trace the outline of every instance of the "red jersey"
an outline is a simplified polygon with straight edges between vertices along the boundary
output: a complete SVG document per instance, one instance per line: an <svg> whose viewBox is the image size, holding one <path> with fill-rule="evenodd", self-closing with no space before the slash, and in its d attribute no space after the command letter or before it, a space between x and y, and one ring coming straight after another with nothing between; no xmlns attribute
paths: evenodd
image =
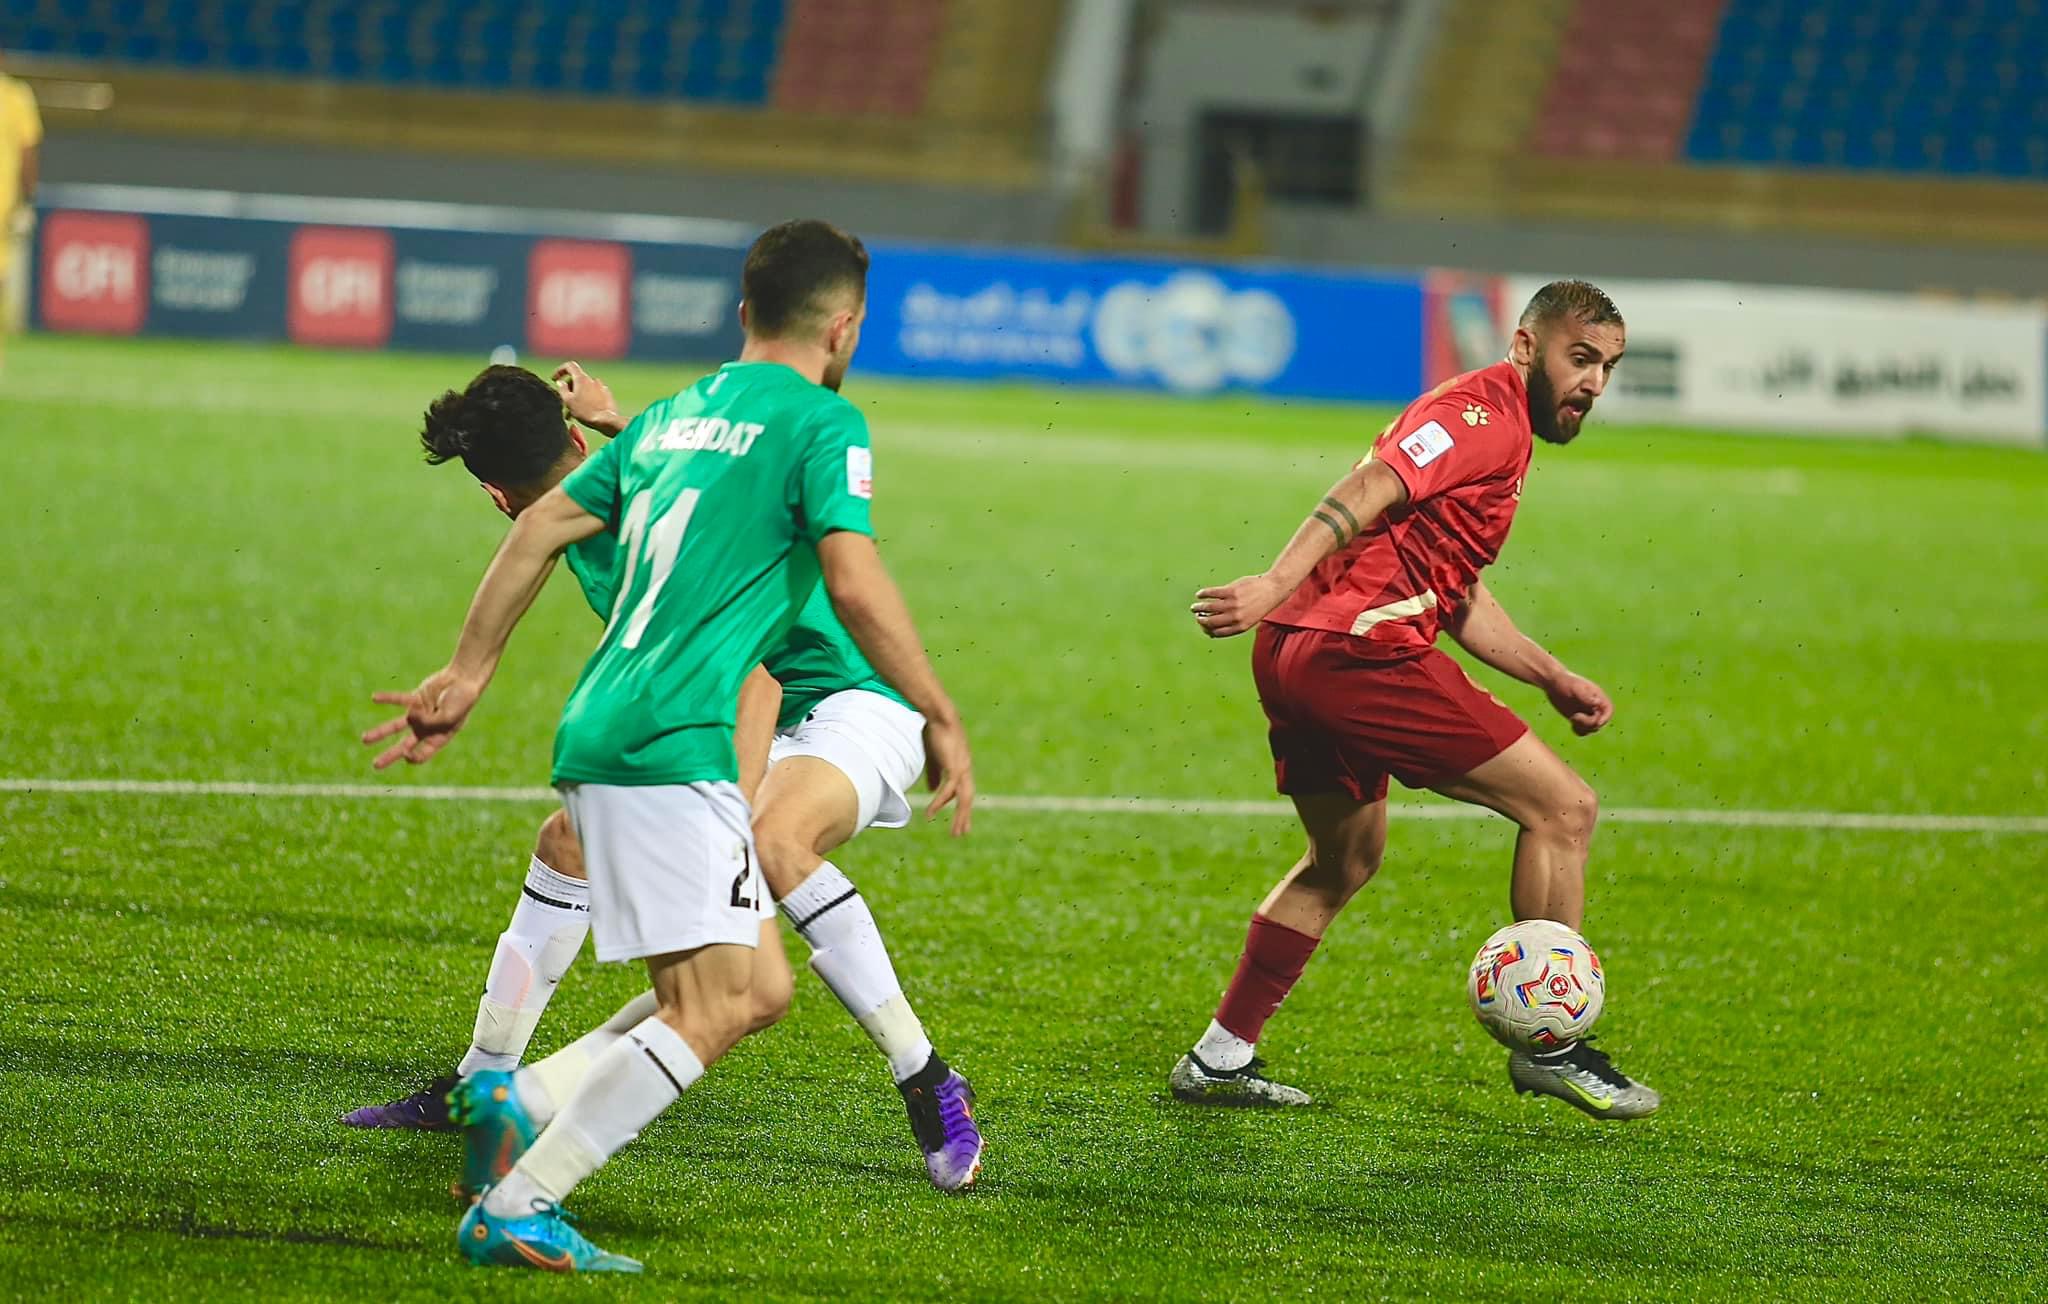
<svg viewBox="0 0 2048 1304"><path fill-rule="evenodd" d="M1366 460L1380 460L1408 486L1408 503L1391 510L1341 550L1324 559L1292 595L1266 618L1268 623L1351 634L1391 648L1428 648L1438 637L1440 611L1458 609L1483 568L1497 559L1513 520L1534 445L1525 384L1513 365L1505 361L1449 380L1415 402L1379 436Z"/></svg>

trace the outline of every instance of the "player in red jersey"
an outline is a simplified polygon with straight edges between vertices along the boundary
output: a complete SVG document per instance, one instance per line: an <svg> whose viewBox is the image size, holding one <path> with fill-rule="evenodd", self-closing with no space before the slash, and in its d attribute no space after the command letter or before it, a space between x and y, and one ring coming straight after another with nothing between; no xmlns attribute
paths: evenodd
<svg viewBox="0 0 2048 1304"><path fill-rule="evenodd" d="M1434 643L1442 630L1483 663L1543 691L1580 736L1602 729L1614 713L1608 694L1519 631L1479 575L1500 553L1521 495L1535 437L1558 445L1572 441L1625 349L1625 322L1607 294L1582 281L1559 281L1538 292L1520 317L1506 361L1448 380L1410 406L1321 502L1266 572L1198 592L1192 614L1210 637L1231 637L1257 628L1252 670L1269 722L1279 790L1294 799L1309 848L1255 912L1237 969L1208 1030L1170 1075L1175 1096L1197 1102L1264 1105L1307 1104L1308 1094L1264 1077L1253 1052L1264 1025L1294 985L1329 924L1380 866L1386 835L1388 777L1492 809L1519 824L1510 894L1514 915L1581 925L1586 864L1598 800L1584 779ZM1637 1118L1658 1108L1658 1093L1624 1075L1585 1039L1550 1053L1512 1053L1508 1069L1515 1089L1555 1095L1599 1119Z"/></svg>

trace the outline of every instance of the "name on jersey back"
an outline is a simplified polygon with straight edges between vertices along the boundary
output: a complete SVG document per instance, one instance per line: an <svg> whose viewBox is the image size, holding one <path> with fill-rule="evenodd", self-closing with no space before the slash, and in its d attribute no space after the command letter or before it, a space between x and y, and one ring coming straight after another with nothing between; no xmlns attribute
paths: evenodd
<svg viewBox="0 0 2048 1304"><path fill-rule="evenodd" d="M663 451L692 451L723 452L735 457L745 457L766 427L760 423L730 421L721 417L690 417L674 419L650 434L649 442L642 444Z"/></svg>

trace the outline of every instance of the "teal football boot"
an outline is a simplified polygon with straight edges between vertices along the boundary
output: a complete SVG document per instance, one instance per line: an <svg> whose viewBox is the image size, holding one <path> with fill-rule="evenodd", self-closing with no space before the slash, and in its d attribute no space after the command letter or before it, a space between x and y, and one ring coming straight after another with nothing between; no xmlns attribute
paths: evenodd
<svg viewBox="0 0 2048 1304"><path fill-rule="evenodd" d="M534 1141L539 1131L520 1101L514 1081L514 1071L481 1070L463 1079L448 1092L449 1119L463 1130L465 1154L463 1172L455 1193L462 1198L474 1198L505 1177Z"/></svg>
<svg viewBox="0 0 2048 1304"><path fill-rule="evenodd" d="M480 1198L467 1211L458 1226L458 1238L463 1254L472 1265L526 1267L555 1272L643 1272L641 1262L601 1250L574 1228L574 1217L550 1201L534 1199L531 1213L517 1218L497 1218L487 1212Z"/></svg>

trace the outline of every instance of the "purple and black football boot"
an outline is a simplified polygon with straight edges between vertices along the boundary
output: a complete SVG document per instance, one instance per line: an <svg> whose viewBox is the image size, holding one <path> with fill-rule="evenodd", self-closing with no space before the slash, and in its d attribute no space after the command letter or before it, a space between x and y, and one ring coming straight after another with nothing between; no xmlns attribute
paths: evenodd
<svg viewBox="0 0 2048 1304"><path fill-rule="evenodd" d="M924 1070L899 1085L916 1141L924 1155L931 1184L941 1191L957 1192L972 1186L980 1173L984 1143L973 1114L975 1094L969 1081L934 1054Z"/></svg>
<svg viewBox="0 0 2048 1304"><path fill-rule="evenodd" d="M441 1131L455 1130L450 1117L447 1094L459 1080L451 1075L434 1079L421 1089L388 1104L363 1106L344 1115L341 1120L344 1125L367 1129Z"/></svg>

